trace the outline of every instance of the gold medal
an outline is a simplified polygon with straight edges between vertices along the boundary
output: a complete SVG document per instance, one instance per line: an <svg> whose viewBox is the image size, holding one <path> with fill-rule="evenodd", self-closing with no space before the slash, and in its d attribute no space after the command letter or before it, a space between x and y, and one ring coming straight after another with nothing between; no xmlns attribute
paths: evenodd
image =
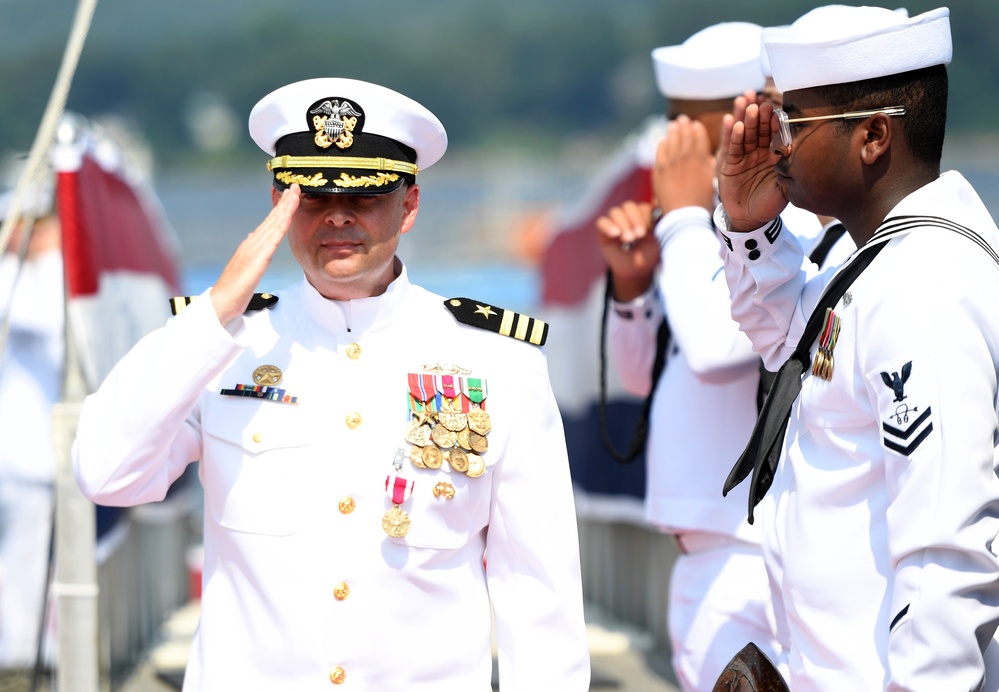
<svg viewBox="0 0 999 692"><path fill-rule="evenodd" d="M455 448L450 451L448 458L449 463L454 470L462 473L466 472L469 466L469 458L465 451L464 451L459 448Z"/></svg>
<svg viewBox="0 0 999 692"><path fill-rule="evenodd" d="M422 419L413 419L406 426L404 439L412 444L421 447L423 447L430 443L432 430L430 426L425 424Z"/></svg>
<svg viewBox="0 0 999 692"><path fill-rule="evenodd" d="M382 523L382 528L390 537L397 538L401 538L407 535L409 531L411 522L408 513L400 508L399 505L394 505L392 509L388 510L383 516Z"/></svg>
<svg viewBox="0 0 999 692"><path fill-rule="evenodd" d="M467 427L456 433L456 442L463 450L467 451L471 451L471 447L469 441L469 430Z"/></svg>
<svg viewBox="0 0 999 692"><path fill-rule="evenodd" d="M468 421L468 426L470 430L481 435L487 434L491 429L491 420L489 414L481 408L472 409L467 415Z"/></svg>
<svg viewBox="0 0 999 692"><path fill-rule="evenodd" d="M423 460L423 448L418 446L411 447L409 456L412 463L419 468L427 468Z"/></svg>
<svg viewBox="0 0 999 692"><path fill-rule="evenodd" d="M828 381L832 379L834 364L834 358L833 354L841 327L841 319L831 308L827 308L824 318L824 323L820 334L817 353L813 362L812 374Z"/></svg>
<svg viewBox="0 0 999 692"><path fill-rule="evenodd" d="M812 375L818 376L824 362L824 355L821 349L817 351L817 352L813 360L811 371Z"/></svg>
<svg viewBox="0 0 999 692"><path fill-rule="evenodd" d="M441 467L443 460L443 454L439 448L431 444L422 449L422 461L427 468L433 469L437 469Z"/></svg>
<svg viewBox="0 0 999 692"><path fill-rule="evenodd" d="M813 364L812 370L812 374L825 380L831 380L833 367L833 358L831 353L821 348L816 354Z"/></svg>
<svg viewBox="0 0 999 692"><path fill-rule="evenodd" d="M466 413L462 413L460 399L455 398L449 399L446 395L442 399L441 408L438 414L438 421L448 429L452 431L457 432L466 427L467 423Z"/></svg>
<svg viewBox="0 0 999 692"><path fill-rule="evenodd" d="M433 427L431 434L431 438L437 446L445 449L453 447L456 441L456 433L439 423Z"/></svg>
<svg viewBox="0 0 999 692"><path fill-rule="evenodd" d="M441 411L438 415L438 419L441 425L454 432L458 432L467 427L467 415L461 412L455 412Z"/></svg>
<svg viewBox="0 0 999 692"><path fill-rule="evenodd" d="M472 450L478 454L482 454L488 450L488 441L485 436L474 431L470 431L469 436L469 444Z"/></svg>
<svg viewBox="0 0 999 692"><path fill-rule="evenodd" d="M467 455L468 466L466 472L467 476L474 478L483 475L485 468L485 463L480 456L473 454Z"/></svg>

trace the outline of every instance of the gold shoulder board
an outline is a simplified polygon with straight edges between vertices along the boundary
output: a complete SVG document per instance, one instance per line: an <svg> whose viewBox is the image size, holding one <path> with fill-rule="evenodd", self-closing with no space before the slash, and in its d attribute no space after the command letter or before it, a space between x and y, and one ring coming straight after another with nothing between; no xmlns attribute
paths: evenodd
<svg viewBox="0 0 999 692"><path fill-rule="evenodd" d="M545 322L524 314L501 308L467 298L461 297L444 300L444 304L456 320L462 323L491 331L539 346L544 345L548 336L549 325Z"/></svg>
<svg viewBox="0 0 999 692"><path fill-rule="evenodd" d="M278 296L267 293L255 293L252 297L245 312L252 312L273 307L279 301ZM176 315L189 305L197 296L182 296L170 298L171 313Z"/></svg>

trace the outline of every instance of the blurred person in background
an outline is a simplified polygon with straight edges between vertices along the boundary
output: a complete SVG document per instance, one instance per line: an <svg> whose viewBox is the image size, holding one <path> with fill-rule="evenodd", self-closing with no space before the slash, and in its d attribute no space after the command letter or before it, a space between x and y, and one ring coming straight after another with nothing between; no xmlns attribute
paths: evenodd
<svg viewBox="0 0 999 692"><path fill-rule="evenodd" d="M775 623L760 545L761 528L746 523L742 502L721 497L720 484L744 445L756 418L760 360L730 315L730 305L710 213L716 203L714 154L719 142L723 117L731 112L734 97L746 91L762 89L765 79L761 66L761 27L747 22L727 22L704 28L679 45L657 48L652 54L658 88L668 99L668 130L659 143L650 183L653 200L637 199L611 208L597 222L599 245L610 271L611 299L608 328L611 353L622 382L633 393L647 397L654 390L648 421L646 519L661 531L674 535L679 552L671 577L668 612L674 671L684 691L710 690L729 659L751 640L769 657L778 658ZM662 372L653 372L657 358Z"/></svg>
<svg viewBox="0 0 999 692"><path fill-rule="evenodd" d="M52 422L53 407L61 396L64 367L64 286L60 223L54 212L53 190L37 187L28 189L10 240L0 260L0 323L6 339L0 352L0 669L22 669L34 667L38 653L43 608L47 593L54 504L55 455ZM13 190L0 194L0 216L6 218L13 205ZM21 220L27 217L35 219L30 228Z"/></svg>

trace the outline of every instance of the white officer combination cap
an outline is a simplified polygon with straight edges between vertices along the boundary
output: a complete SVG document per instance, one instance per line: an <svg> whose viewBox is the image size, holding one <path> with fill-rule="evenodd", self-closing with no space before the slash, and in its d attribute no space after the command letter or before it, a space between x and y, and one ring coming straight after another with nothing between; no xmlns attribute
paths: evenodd
<svg viewBox="0 0 999 692"><path fill-rule="evenodd" d="M746 22L726 22L710 26L692 35L681 44L656 48L651 52L658 90L668 99L710 100L737 96L747 90L761 90L766 80L761 65L761 26Z"/></svg>
<svg viewBox="0 0 999 692"><path fill-rule="evenodd" d="M765 32L763 41L777 88L782 92L835 84L845 84L949 63L953 57L948 8L940 8L909 18L905 11L865 6L830 5L817 8L805 14L789 26Z"/></svg>
<svg viewBox="0 0 999 692"><path fill-rule="evenodd" d="M447 135L439 119L421 104L393 90L367 82L344 78L321 78L301 81L279 88L261 99L249 115L249 132L258 146L273 157L268 163L268 169L274 172L274 188L284 189L297 182L305 193L383 194L396 190L406 180L413 182L419 170L426 169L441 158L447 147Z"/></svg>

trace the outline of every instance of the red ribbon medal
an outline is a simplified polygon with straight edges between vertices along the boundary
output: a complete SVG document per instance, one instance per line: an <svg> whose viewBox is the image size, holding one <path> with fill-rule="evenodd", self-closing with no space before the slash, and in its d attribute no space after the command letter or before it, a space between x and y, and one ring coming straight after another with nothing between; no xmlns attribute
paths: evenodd
<svg viewBox="0 0 999 692"><path fill-rule="evenodd" d="M384 514L382 521L383 530L392 538L402 538L409 532L410 522L408 513L401 509L400 505L411 497L415 484L415 482L393 474L388 474L385 483L386 493L393 503L393 507Z"/></svg>
<svg viewBox="0 0 999 692"><path fill-rule="evenodd" d="M398 505L403 504L413 493L415 482L392 474L386 476L385 486L386 492L393 504Z"/></svg>
<svg viewBox="0 0 999 692"><path fill-rule="evenodd" d="M441 375L439 391L448 399L453 399L458 396L459 390L459 386L455 381L455 377L452 375Z"/></svg>

